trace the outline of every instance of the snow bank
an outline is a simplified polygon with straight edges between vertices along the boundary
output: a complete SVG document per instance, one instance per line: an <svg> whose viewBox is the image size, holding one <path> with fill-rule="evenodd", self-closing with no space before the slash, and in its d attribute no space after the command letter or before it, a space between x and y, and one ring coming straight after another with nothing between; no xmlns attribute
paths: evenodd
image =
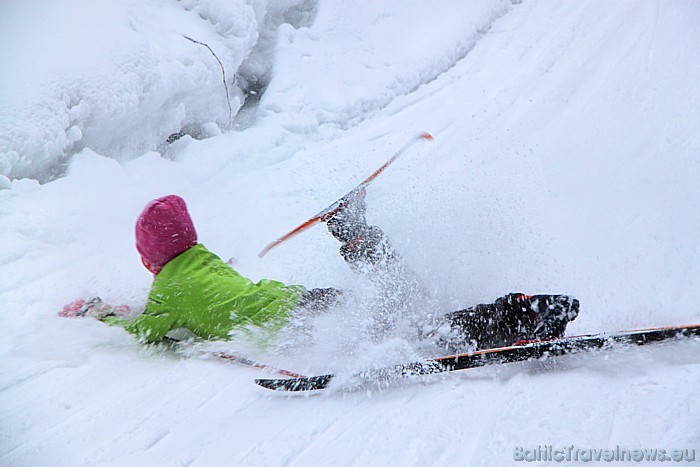
<svg viewBox="0 0 700 467"><path fill-rule="evenodd" d="M60 174L72 155L86 148L119 160L128 160L155 149L170 135L182 131L203 133L202 126L212 121L225 130L245 99L244 92L254 78L264 79L271 63L259 61L274 44L268 30L284 19L303 2L254 0L223 1L217 0L172 2L164 1L39 1L34 2L11 2L3 5L1 33L3 66L0 77L0 174L12 178L32 177L44 181ZM212 51L221 61L227 80L229 100L222 79L222 70ZM188 40L185 36L208 45L212 50ZM262 32L266 40L259 41Z"/></svg>

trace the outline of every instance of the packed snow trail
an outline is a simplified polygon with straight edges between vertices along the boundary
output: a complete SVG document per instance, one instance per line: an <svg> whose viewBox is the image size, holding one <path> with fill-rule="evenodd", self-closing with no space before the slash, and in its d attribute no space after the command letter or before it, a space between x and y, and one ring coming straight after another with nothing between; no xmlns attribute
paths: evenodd
<svg viewBox="0 0 700 467"><path fill-rule="evenodd" d="M316 20L303 26L280 25L277 48L269 51L274 73L247 129L196 141L186 136L169 147L166 159L154 152L128 154L121 163L109 158L124 147L105 143L118 134L149 134L147 148L158 142L160 118L150 105L132 117L94 123L107 129L83 140L64 177L43 185L31 179L0 179L0 277L0 465L203 465L408 464L509 465L516 447L575 446L581 449L622 448L700 449L700 343L690 341L471 371L413 382L380 392L329 393L319 397L283 397L255 387L256 370L197 359L182 359L157 347L145 349L126 333L93 320L62 320L55 313L74 298L98 295L110 303L144 304L150 281L133 246L133 223L140 209L152 198L175 192L187 200L202 243L254 280L266 277L303 285L350 288L361 297L366 287L337 256L337 244L321 229L310 230L261 262L255 254L282 231L342 195L416 131L429 130L437 139L403 162L368 193L368 220L381 226L447 310L485 302L512 291L569 293L581 300L581 314L568 330L572 334L699 322L700 287L699 197L700 112L700 9L695 1L606 2L504 1L466 3L456 11L389 1L359 10L351 2L302 2ZM283 354L259 352L255 359L305 374L345 372L421 358L414 342L396 337L382 342L367 342L367 313L361 307L338 310L318 320L307 347ZM135 3L137 43L158 43L180 29L182 16L168 5ZM188 69L213 91L220 77L206 50ZM185 81L168 86L159 81L151 98L190 102ZM70 10L90 27L78 33L100 34L93 9ZM139 26L157 8L165 9L158 29L147 34ZM45 40L38 36L28 49L18 42L15 56L34 57ZM80 75L100 89L112 89L106 76ZM24 128L25 113L5 115L12 128ZM165 76L180 66L166 60ZM238 54L223 62L234 70ZM215 1L201 3L215 12Z"/></svg>

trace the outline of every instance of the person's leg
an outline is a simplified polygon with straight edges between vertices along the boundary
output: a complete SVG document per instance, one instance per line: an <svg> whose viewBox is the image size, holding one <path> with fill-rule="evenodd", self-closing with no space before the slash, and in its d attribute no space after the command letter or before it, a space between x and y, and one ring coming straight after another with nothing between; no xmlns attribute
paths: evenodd
<svg viewBox="0 0 700 467"><path fill-rule="evenodd" d="M375 226L368 226L365 217L366 208L365 193L361 192L347 202L342 204L339 211L327 220L327 227L330 233L342 244L339 251L342 257L354 271L369 275L373 279L374 273L381 272L388 264L399 260L382 230Z"/></svg>
<svg viewBox="0 0 700 467"><path fill-rule="evenodd" d="M311 345L314 333L315 320L336 306L342 303L344 292L340 290L331 288L314 288L304 290L295 307L290 313L284 329L281 333L276 334L275 351L282 353L287 353Z"/></svg>
<svg viewBox="0 0 700 467"><path fill-rule="evenodd" d="M579 300L565 295L538 295L530 296L519 293L512 293L498 299L492 304L484 304L447 314L446 318L453 331L450 338L441 340L440 345L458 351L469 347L484 349L511 345L521 340L545 339L562 337L568 323L577 317L579 310Z"/></svg>
<svg viewBox="0 0 700 467"><path fill-rule="evenodd" d="M342 243L339 252L352 270L365 276L378 288L380 295L379 312L376 318L380 327L384 329L390 329L398 317L405 315L407 310L414 307L417 302L427 302L428 294L418 276L410 269L396 252L384 233L378 226L368 226L365 218L366 206L364 198L365 193L360 193L342 206L339 212L327 221L328 231Z"/></svg>
<svg viewBox="0 0 700 467"><path fill-rule="evenodd" d="M343 295L343 291L331 288L315 288L311 289L305 290L301 296L297 304L296 308L301 309L309 316L315 316L319 315L340 302Z"/></svg>

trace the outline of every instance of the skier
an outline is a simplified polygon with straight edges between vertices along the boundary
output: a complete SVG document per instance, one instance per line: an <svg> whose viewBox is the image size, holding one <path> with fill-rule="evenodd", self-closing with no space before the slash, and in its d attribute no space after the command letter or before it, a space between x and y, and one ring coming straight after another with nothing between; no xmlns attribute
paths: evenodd
<svg viewBox="0 0 700 467"><path fill-rule="evenodd" d="M110 324L120 326L147 343L155 343L167 338L179 339L190 336L208 340L229 339L232 332L253 327L275 332L297 316L317 315L342 300L343 292L335 289L312 289L265 279L255 283L241 275L198 242L195 229L184 200L177 195L169 195L150 202L138 217L135 230L136 246L144 265L154 276L145 311L138 316L128 319L128 307L113 307L96 298L76 301L66 306L59 314L66 317L93 317ZM446 349L489 348L513 344L521 340L548 339L562 336L569 321L576 318L579 308L578 300L562 295L526 295L517 293L507 295L488 305L481 305L444 315L439 323L450 332L431 332L422 337L431 337ZM339 212L326 221L329 232L341 243L340 254L352 269L369 277L382 289L384 298L380 312L390 316L377 321L382 326L389 328L396 319L396 310L404 310L414 305L413 300L423 294L419 279L406 267L381 230L375 226L368 226L365 219L366 206L363 192L343 205Z"/></svg>

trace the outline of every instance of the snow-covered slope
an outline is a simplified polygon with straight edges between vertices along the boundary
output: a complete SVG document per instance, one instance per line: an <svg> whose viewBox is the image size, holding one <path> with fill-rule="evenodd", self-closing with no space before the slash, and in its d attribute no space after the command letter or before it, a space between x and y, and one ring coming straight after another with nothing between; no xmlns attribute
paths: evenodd
<svg viewBox="0 0 700 467"><path fill-rule="evenodd" d="M187 199L202 242L252 279L267 277L304 285L351 288L361 296L366 287L339 258L335 241L318 227L257 259L256 254L264 245L353 187L418 131L430 131L436 137L397 162L368 192L369 220L381 226L435 295L442 310L486 302L510 291L570 293L581 299L582 311L569 334L699 322L700 282L699 199L700 155L700 7L695 1L581 2L488 0L444 8L388 0L357 9L353 2L182 2L70 3L70 10L3 4L3 37L17 37L10 68L2 67L2 102L20 103L1 114L3 159L0 198L0 463L6 465L253 465L512 464L514 447L639 448L695 448L700 459L700 343L692 341L484 369L403 384L385 390L333 391L315 397L282 397L253 386L254 370L197 359L181 359L159 348L144 348L123 331L92 320L62 320L55 313L74 298L98 295L111 303L144 304L150 280L133 246L133 221L147 200L173 192ZM338 371L419 357L416 343L398 337L375 343L366 338L361 302L318 319L310 340L286 353L247 348L257 358L301 372ZM220 51L226 72L272 76L260 100L236 118L236 131L219 133L227 119L218 66L209 52L177 37L197 32ZM84 91L71 103L46 92L62 86L31 88L44 64ZM190 123L212 129L209 139L181 138L160 155L165 137ZM44 184L20 176L48 179L68 163L66 176ZM229 18L230 30L221 30L206 18ZM99 42L117 37L121 40L105 55ZM247 61L259 35L269 41ZM120 75L137 56L144 67ZM19 41L38 28L48 34ZM60 13L66 21L41 21ZM108 14L120 20L104 26Z"/></svg>

